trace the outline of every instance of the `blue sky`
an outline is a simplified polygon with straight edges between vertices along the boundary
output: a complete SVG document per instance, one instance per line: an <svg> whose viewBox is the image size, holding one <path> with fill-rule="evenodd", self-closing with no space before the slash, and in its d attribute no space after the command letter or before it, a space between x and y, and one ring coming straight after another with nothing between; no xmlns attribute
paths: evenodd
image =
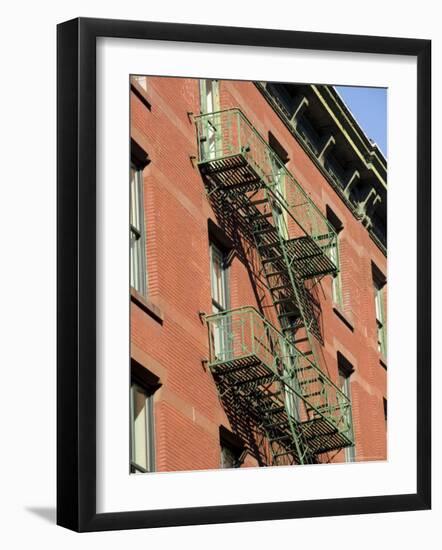
<svg viewBox="0 0 442 550"><path fill-rule="evenodd" d="M335 86L338 92L368 137L375 141L383 153L387 158L387 88L381 88L358 87L346 86Z"/></svg>

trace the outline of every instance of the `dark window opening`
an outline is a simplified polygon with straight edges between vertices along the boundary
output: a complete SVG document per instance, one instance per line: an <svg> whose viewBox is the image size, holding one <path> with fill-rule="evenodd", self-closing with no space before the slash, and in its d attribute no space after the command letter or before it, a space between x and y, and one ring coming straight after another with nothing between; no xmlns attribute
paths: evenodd
<svg viewBox="0 0 442 550"><path fill-rule="evenodd" d="M338 386L341 391L349 400L351 403L351 376L354 371L353 365L350 362L341 352L337 353L338 370L338 374L339 378L338 382ZM355 462L355 445L344 448L345 458L346 462Z"/></svg>
<svg viewBox="0 0 442 550"><path fill-rule="evenodd" d="M243 462L244 450L244 446L242 440L223 426L220 426L220 468L239 468Z"/></svg>
<svg viewBox="0 0 442 550"><path fill-rule="evenodd" d="M344 189L346 185L346 175L345 170L333 154L329 153L326 157L324 164L324 166L332 180L342 189Z"/></svg>

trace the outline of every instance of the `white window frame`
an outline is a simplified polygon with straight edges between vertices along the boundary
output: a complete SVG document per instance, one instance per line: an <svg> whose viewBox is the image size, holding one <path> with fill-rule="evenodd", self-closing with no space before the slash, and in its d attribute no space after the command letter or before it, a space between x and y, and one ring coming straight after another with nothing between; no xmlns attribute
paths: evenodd
<svg viewBox="0 0 442 550"><path fill-rule="evenodd" d="M143 171L135 163L131 162L130 173L130 285L139 293L145 297L147 290L146 248L145 233L145 227L143 181Z"/></svg>
<svg viewBox="0 0 442 550"><path fill-rule="evenodd" d="M147 76L139 75L132 75L132 79L145 91L147 91Z"/></svg>
<svg viewBox="0 0 442 550"><path fill-rule="evenodd" d="M218 112L220 108L219 81L211 79L200 79L200 110L201 114L205 114L214 112Z"/></svg>
<svg viewBox="0 0 442 550"><path fill-rule="evenodd" d="M154 406L154 394L136 382L132 382L130 389L130 466L131 473L146 473L155 471L156 466L155 462L155 429ZM145 395L145 418L146 432L145 437L146 445L145 453L146 468L135 461L135 447L136 443L135 438L134 398L134 397L135 390Z"/></svg>
<svg viewBox="0 0 442 550"><path fill-rule="evenodd" d="M377 340L378 350L380 354L385 358L387 354L387 340L385 319L384 312L384 287L386 286L375 279L373 280L375 307L375 311L377 334Z"/></svg>
<svg viewBox="0 0 442 550"><path fill-rule="evenodd" d="M226 252L212 241L210 241L209 250L210 248L210 271L211 291L212 313L219 314L229 309L230 304L229 277L229 268L227 264L227 256ZM219 325L213 325L212 340L214 356L226 358L226 353L228 349L228 342L227 340L229 328L229 319L220 320ZM218 288L218 282L215 278L214 261L215 255L220 261L221 282L220 280L221 297L217 296L218 292L215 292L215 288Z"/></svg>
<svg viewBox="0 0 442 550"><path fill-rule="evenodd" d="M332 300L334 305L338 306L339 309L342 309L343 305L342 288L342 283L341 268L338 272L332 279ZM340 236L337 232L337 239L336 246L332 246L330 249L330 260L336 265L340 268L339 261L339 255L338 251Z"/></svg>
<svg viewBox="0 0 442 550"><path fill-rule="evenodd" d="M343 394L348 398L351 404L351 373L349 373L344 369L338 365L339 383L340 389ZM355 444L351 446L344 448L345 463L355 462L356 456Z"/></svg>

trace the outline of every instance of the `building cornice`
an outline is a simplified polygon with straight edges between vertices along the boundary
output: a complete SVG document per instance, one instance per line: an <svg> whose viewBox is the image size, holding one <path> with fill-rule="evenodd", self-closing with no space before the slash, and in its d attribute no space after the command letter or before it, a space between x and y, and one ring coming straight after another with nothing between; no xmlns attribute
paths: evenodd
<svg viewBox="0 0 442 550"><path fill-rule="evenodd" d="M335 128L345 139L357 162L362 163L366 170L372 175L371 180L374 192L370 191L368 197L374 195L374 204L379 203L377 207L386 208L387 180L387 162L377 146L371 143L337 93L332 86L322 86L308 85L311 92L318 100L324 111L334 122ZM356 169L349 180L349 184L344 189L335 182L324 165L322 157L323 148L319 154L315 154L300 134L293 120L299 113L300 109L296 110L295 117L289 118L282 107L275 98L266 88L265 83L255 82L256 86L302 148L356 219L363 224L373 241L386 257L386 247L381 241L371 230L371 223L370 218L365 211L366 204L356 205L350 200L348 190L352 182L359 179L359 173ZM306 111L309 107L309 102L307 98L303 97L300 103Z"/></svg>

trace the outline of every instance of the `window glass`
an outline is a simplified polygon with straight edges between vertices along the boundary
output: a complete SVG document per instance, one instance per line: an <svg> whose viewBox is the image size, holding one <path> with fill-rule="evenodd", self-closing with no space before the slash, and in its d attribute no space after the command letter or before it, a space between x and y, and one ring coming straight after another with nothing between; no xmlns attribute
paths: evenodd
<svg viewBox="0 0 442 550"><path fill-rule="evenodd" d="M350 376L352 376L343 370L344 369L339 368L339 387L342 393L351 401ZM346 462L355 462L355 446L351 446L344 449L345 459Z"/></svg>
<svg viewBox="0 0 442 550"><path fill-rule="evenodd" d="M327 205L327 219L337 234L337 239L336 246L331 246L328 250L328 254L330 259L339 269L338 273L332 278L332 300L334 304L341 308L343 307L342 288L342 273L340 267L339 249L341 237L341 232L343 229L343 224L332 210Z"/></svg>
<svg viewBox="0 0 442 550"><path fill-rule="evenodd" d="M220 110L219 93L219 84L218 80L202 79L204 80L200 80L200 105L201 113L210 113L215 112Z"/></svg>
<svg viewBox="0 0 442 550"><path fill-rule="evenodd" d="M239 466L238 458L236 454L232 449L227 446L222 444L221 447L221 468L234 468Z"/></svg>
<svg viewBox="0 0 442 550"><path fill-rule="evenodd" d="M211 277L212 297L213 311L215 314L228 308L227 297L227 271L225 254L212 243L210 248L211 250Z"/></svg>
<svg viewBox="0 0 442 550"><path fill-rule="evenodd" d="M153 395L137 384L131 384L131 464L133 472L145 472L154 471L154 430L153 407Z"/></svg>
<svg viewBox="0 0 442 550"><path fill-rule="evenodd" d="M132 77L135 82L146 91L147 91L147 78L146 76L142 76L136 75Z"/></svg>
<svg viewBox="0 0 442 550"><path fill-rule="evenodd" d="M387 352L386 347L386 329L384 315L384 307L383 303L384 297L384 286L381 287L375 280L374 283L375 309L377 331L378 351L385 357Z"/></svg>
<svg viewBox="0 0 442 550"><path fill-rule="evenodd" d="M228 309L229 305L228 292L228 283L227 279L228 273L226 254L211 242L210 247L210 268L212 301L212 312L218 314ZM228 317L220 317L212 325L211 342L213 358L226 359L229 353L229 344L230 326Z"/></svg>
<svg viewBox="0 0 442 550"><path fill-rule="evenodd" d="M133 288L145 296L146 290L146 267L145 246L144 223L143 194L142 190L143 182L143 178L142 171L132 164L130 170L130 283Z"/></svg>
<svg viewBox="0 0 442 550"><path fill-rule="evenodd" d="M338 306L342 307L342 285L341 270L332 278L332 295L333 303L337 304ZM330 248L330 258L334 264L338 266L339 264L338 252L338 248L334 246ZM339 234L338 239L339 241Z"/></svg>

